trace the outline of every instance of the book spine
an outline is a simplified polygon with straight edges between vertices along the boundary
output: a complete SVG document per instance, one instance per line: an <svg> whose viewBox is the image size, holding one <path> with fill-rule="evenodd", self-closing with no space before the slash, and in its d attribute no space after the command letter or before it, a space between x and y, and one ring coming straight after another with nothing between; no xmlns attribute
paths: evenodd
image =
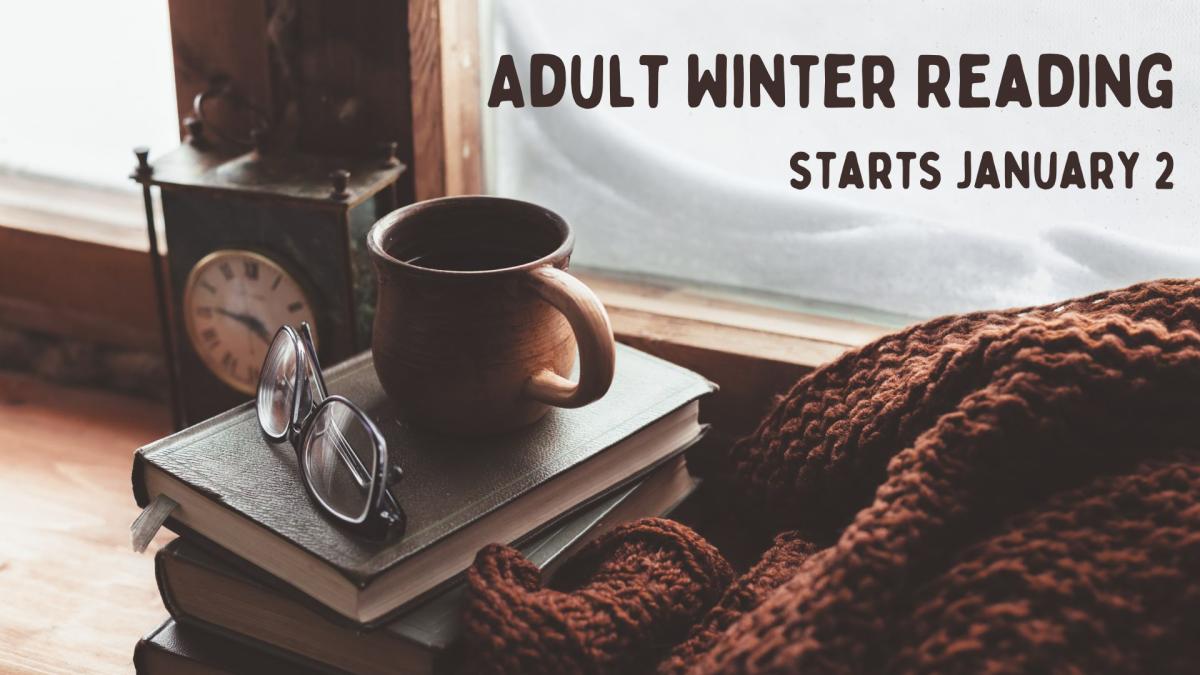
<svg viewBox="0 0 1200 675"><path fill-rule="evenodd" d="M133 660L135 671L138 675L144 675L149 673L147 660L149 651L156 648L151 641L166 627L169 622L164 622L150 634L140 639L137 643L134 650Z"/></svg>
<svg viewBox="0 0 1200 675"><path fill-rule="evenodd" d="M145 483L145 460L142 449L135 452L131 472L131 480L132 490L136 503L139 508L145 508L149 502L149 498Z"/></svg>
<svg viewBox="0 0 1200 675"><path fill-rule="evenodd" d="M179 606L170 588L169 575L167 569L168 559L174 555L169 548L162 548L155 556L155 577L161 599L170 616L178 621L184 621L186 616Z"/></svg>
<svg viewBox="0 0 1200 675"><path fill-rule="evenodd" d="M155 557L155 575L161 598L165 608L176 622L240 644L268 655L297 665L297 669L304 668L309 671L331 675L352 675L347 672L255 639L190 615L178 602L170 589L170 559L177 557L170 549L164 548ZM177 564L189 564L181 562Z"/></svg>

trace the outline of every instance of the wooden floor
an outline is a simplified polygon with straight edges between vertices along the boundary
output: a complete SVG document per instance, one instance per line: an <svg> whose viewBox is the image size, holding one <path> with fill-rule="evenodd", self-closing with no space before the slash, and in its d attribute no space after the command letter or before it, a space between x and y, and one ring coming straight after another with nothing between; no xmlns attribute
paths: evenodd
<svg viewBox="0 0 1200 675"><path fill-rule="evenodd" d="M131 454L137 447L168 432L168 416L164 406L87 390L58 387L24 376L0 371L0 673L131 673L132 653L138 638L156 626L166 615L159 599L153 575L153 552L171 536L163 533L144 555L131 552L128 527L138 512L130 491Z"/></svg>

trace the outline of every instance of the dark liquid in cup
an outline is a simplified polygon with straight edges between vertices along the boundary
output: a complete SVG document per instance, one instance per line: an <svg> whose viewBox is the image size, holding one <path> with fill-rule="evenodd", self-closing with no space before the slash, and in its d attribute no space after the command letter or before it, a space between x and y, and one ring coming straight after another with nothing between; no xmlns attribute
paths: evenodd
<svg viewBox="0 0 1200 675"><path fill-rule="evenodd" d="M450 271L477 271L501 269L521 265L542 257L545 253L529 247L516 246L511 243L491 242L460 243L429 247L409 247L400 258L409 264L430 269Z"/></svg>
<svg viewBox="0 0 1200 675"><path fill-rule="evenodd" d="M410 219L403 230L397 231L385 247L389 255L408 264L434 270L451 271L488 271L514 267L530 263L554 253L565 240L563 230L548 218L523 214L502 214L451 211L444 213L430 213L421 218Z"/></svg>

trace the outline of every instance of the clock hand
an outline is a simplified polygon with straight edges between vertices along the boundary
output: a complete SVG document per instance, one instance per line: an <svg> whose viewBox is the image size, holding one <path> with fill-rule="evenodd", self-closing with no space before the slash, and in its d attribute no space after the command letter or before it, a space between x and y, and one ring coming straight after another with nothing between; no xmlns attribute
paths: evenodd
<svg viewBox="0 0 1200 675"><path fill-rule="evenodd" d="M250 317L250 323L248 324L254 334L265 344L269 345L271 342L271 337L264 324L257 317Z"/></svg>
<svg viewBox="0 0 1200 675"><path fill-rule="evenodd" d="M221 307L216 308L217 313L232 319L240 323L245 326L265 343L269 344L271 340L265 325L257 318L250 315L233 313Z"/></svg>

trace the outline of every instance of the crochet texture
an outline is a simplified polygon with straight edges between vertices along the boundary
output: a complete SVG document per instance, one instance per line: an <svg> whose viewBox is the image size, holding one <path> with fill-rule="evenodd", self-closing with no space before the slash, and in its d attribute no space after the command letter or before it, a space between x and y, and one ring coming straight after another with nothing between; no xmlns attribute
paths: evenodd
<svg viewBox="0 0 1200 675"><path fill-rule="evenodd" d="M546 587L535 568L506 546L484 548L470 571L463 630L468 671L505 673L625 673L1148 672L1193 672L1200 659L1200 414L1200 288L1193 280L1151 282L1054 305L945 317L920 324L853 351L803 378L776 405L757 430L718 460L705 488L747 524L781 532L755 565L736 579L718 551L684 525L658 518L632 523L592 542Z"/></svg>

